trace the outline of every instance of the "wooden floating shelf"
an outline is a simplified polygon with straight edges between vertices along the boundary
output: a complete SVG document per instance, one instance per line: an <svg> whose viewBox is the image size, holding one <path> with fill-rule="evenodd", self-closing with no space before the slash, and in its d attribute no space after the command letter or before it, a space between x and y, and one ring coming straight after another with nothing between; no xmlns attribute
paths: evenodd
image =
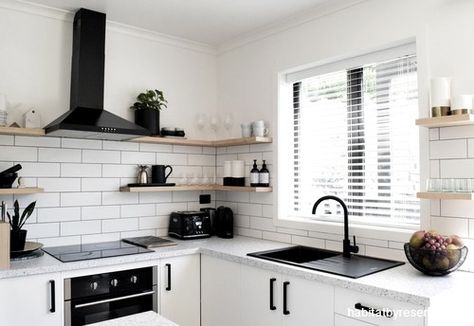
<svg viewBox="0 0 474 326"><path fill-rule="evenodd" d="M442 200L474 200L474 194L472 193L468 193L446 192L418 192L417 194L417 198L423 199Z"/></svg>
<svg viewBox="0 0 474 326"><path fill-rule="evenodd" d="M224 191L247 192L272 192L272 187L236 187L232 186L212 185L176 185L178 186L166 187L129 187L127 186L119 188L121 192L164 192L189 191Z"/></svg>
<svg viewBox="0 0 474 326"><path fill-rule="evenodd" d="M43 188L31 187L27 187L23 188L0 188L0 195L18 195L29 194L40 193L44 192L44 189Z"/></svg>
<svg viewBox="0 0 474 326"><path fill-rule="evenodd" d="M268 143L272 143L272 137L256 137L236 138L220 140L204 140L182 139L177 138L155 137L139 137L141 138L136 138L130 141L141 143L167 144L174 145L194 146L215 147L237 146L242 145L246 145Z"/></svg>
<svg viewBox="0 0 474 326"><path fill-rule="evenodd" d="M37 137L46 135L44 129L38 128L26 128L6 127L0 127L0 134L5 135L14 135L29 136L33 136Z"/></svg>
<svg viewBox="0 0 474 326"><path fill-rule="evenodd" d="M446 127L458 126L469 125L474 125L474 115L470 114L465 114L461 115L456 115L439 117L416 119L416 125L429 128Z"/></svg>

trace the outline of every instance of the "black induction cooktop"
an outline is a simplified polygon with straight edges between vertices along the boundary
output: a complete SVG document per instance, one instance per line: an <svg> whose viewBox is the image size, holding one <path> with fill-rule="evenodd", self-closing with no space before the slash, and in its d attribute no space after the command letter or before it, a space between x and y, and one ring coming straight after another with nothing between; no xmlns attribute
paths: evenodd
<svg viewBox="0 0 474 326"><path fill-rule="evenodd" d="M153 252L153 250L151 250L121 241L114 241L110 242L95 243L85 244L42 248L42 250L62 262L72 262L95 259L129 255Z"/></svg>

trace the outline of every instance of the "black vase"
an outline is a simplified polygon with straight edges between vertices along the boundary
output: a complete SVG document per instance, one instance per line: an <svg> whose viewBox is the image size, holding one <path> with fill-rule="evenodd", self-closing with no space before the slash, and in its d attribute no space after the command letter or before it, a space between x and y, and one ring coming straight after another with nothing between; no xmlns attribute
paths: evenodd
<svg viewBox="0 0 474 326"><path fill-rule="evenodd" d="M135 112L135 122L136 124L145 128L151 131L152 135L160 135L160 113L158 110L148 109L136 109Z"/></svg>
<svg viewBox="0 0 474 326"><path fill-rule="evenodd" d="M27 233L27 230L23 230L15 231L11 230L10 233L10 250L13 251L19 251L24 250L26 237Z"/></svg>

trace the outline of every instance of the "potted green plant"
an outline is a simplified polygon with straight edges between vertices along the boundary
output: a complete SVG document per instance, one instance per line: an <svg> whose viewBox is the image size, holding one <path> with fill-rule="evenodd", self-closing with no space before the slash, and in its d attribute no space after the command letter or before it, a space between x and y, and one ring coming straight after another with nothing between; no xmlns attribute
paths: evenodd
<svg viewBox="0 0 474 326"><path fill-rule="evenodd" d="M135 123L151 131L153 135L160 135L160 110L167 107L167 101L164 97L163 92L158 90L147 90L143 93L141 93L136 97L137 101L129 108L135 110Z"/></svg>
<svg viewBox="0 0 474 326"><path fill-rule="evenodd" d="M15 200L14 204L14 208L13 217L7 212L9 223L11 228L10 235L10 245L11 251L20 251L24 249L27 231L22 229L24 225L35 209L36 201L31 203L25 208L23 212L20 217L20 212L18 200Z"/></svg>

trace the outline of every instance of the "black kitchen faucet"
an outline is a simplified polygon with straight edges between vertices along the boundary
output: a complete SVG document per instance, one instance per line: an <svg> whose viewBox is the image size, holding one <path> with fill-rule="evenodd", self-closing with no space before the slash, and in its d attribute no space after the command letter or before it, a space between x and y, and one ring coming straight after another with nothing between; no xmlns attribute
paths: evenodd
<svg viewBox="0 0 474 326"><path fill-rule="evenodd" d="M326 200L333 200L337 202L342 206L344 214L344 229L343 252L343 257L350 258L352 253L358 253L359 248L356 244L356 239L353 235L353 240L354 244L352 246L349 237L349 233L348 210L346 205L343 200L336 196L328 195L320 198L316 201L314 205L312 210L312 214L315 214L317 208L320 203Z"/></svg>

